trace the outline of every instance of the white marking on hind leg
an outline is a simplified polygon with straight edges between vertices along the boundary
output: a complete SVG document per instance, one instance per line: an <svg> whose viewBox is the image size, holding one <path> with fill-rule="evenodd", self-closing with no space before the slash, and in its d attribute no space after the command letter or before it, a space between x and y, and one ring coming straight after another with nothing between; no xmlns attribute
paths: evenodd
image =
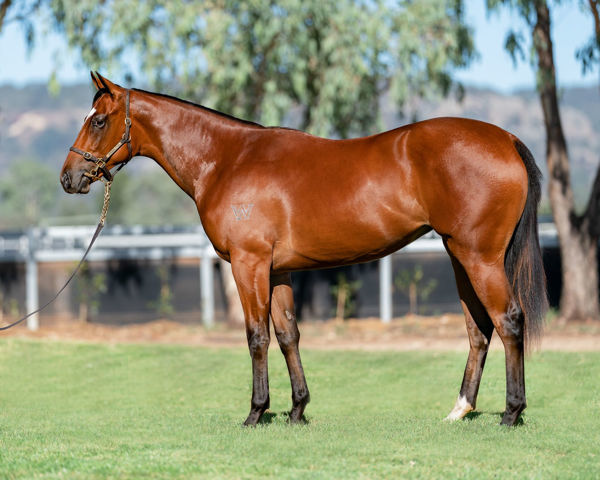
<svg viewBox="0 0 600 480"><path fill-rule="evenodd" d="M467 414L473 410L473 408L467 400L465 396L460 396L460 394L453 409L446 418L446 420L453 421L461 419Z"/></svg>

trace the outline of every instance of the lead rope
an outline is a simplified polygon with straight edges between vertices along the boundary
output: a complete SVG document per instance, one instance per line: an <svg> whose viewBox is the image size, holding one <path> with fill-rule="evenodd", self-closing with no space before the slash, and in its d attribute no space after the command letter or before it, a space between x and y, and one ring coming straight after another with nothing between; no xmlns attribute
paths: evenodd
<svg viewBox="0 0 600 480"><path fill-rule="evenodd" d="M79 263L67 280L66 282L55 295L55 296L41 307L29 313L20 319L6 326L0 327L0 331L6 330L19 324L28 318L40 312L53 303L77 274L104 226L106 217L107 216L110 200L110 189L113 181L104 181L105 187L103 203L100 219L95 232L88 247Z"/></svg>
<svg viewBox="0 0 600 480"><path fill-rule="evenodd" d="M104 194L103 205L99 222L103 227L104 225L107 214L110 202L110 189L112 184L112 180L105 182L105 189Z"/></svg>

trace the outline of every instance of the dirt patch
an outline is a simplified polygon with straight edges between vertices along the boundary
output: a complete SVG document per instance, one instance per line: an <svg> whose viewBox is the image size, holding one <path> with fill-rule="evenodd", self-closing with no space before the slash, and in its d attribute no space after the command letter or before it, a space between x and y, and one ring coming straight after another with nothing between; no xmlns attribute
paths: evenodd
<svg viewBox="0 0 600 480"><path fill-rule="evenodd" d="M450 314L435 317L408 316L394 319L390 324L384 324L377 318L344 321L304 322L300 324L302 348L350 350L392 350L396 351L435 350L466 351L469 347L463 316ZM78 322L62 318L43 320L40 330L32 332L21 326L2 333L0 337L42 338L46 339L110 343L155 343L223 347L246 346L246 338L243 326L218 325L210 330L200 325L186 325L167 320L158 320L142 324L115 326ZM541 346L541 350L578 351L600 351L600 321L547 326ZM492 341L491 349L502 349L501 343L496 334ZM272 334L272 342L276 348L276 340Z"/></svg>

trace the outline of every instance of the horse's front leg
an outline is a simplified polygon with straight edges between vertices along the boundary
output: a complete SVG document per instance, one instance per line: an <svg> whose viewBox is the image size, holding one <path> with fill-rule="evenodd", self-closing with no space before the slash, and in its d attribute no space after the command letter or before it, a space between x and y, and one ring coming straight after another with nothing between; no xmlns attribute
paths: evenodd
<svg viewBox="0 0 600 480"><path fill-rule="evenodd" d="M237 285L245 317L245 324L249 350L252 359L253 389L250 412L244 424L253 426L257 424L263 414L269 407L268 362L268 349L270 341L269 324L270 294L270 271L271 263L269 259L245 252L237 252L231 256L233 274Z"/></svg>

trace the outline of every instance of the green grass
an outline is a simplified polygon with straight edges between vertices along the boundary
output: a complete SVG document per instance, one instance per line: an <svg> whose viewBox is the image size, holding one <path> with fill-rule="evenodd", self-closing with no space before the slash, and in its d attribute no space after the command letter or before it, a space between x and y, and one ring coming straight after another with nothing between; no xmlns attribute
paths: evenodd
<svg viewBox="0 0 600 480"><path fill-rule="evenodd" d="M491 352L479 395L480 414L462 422L448 423L442 421L453 405L462 376L466 353L385 353L305 351L303 357L312 398L306 412L308 425L288 426L285 413L290 408L290 391L286 368L280 353L273 348L270 355L271 411L266 423L250 429L240 427L248 410L251 390L249 353L242 349L214 349L149 345L102 345L7 339L0 341L0 478L323 478L599 478L600 466L600 353L536 353L526 362L529 407L519 428L505 428L498 425L504 405L504 360L502 352Z"/></svg>

